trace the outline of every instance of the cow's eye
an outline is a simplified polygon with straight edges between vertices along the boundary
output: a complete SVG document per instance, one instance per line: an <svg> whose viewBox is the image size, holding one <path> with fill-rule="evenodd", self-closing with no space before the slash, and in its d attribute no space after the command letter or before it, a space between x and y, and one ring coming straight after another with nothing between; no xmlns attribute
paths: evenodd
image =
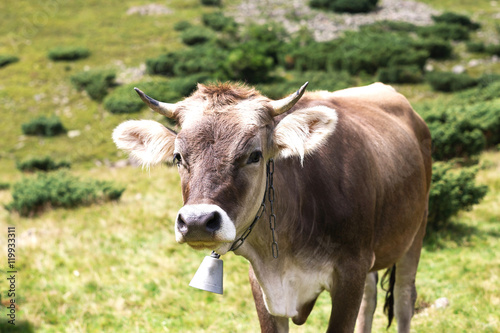
<svg viewBox="0 0 500 333"><path fill-rule="evenodd" d="M258 163L262 157L262 152L260 151L255 151L251 153L248 159L247 164L249 164Z"/></svg>
<svg viewBox="0 0 500 333"><path fill-rule="evenodd" d="M181 164L182 160L182 158L180 154L179 153L175 153L173 157L173 163L177 165L178 167Z"/></svg>

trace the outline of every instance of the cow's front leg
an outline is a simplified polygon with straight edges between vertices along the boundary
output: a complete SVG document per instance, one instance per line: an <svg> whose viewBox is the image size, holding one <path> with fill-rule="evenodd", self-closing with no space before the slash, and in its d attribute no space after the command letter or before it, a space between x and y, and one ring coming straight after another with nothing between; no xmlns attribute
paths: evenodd
<svg viewBox="0 0 500 333"><path fill-rule="evenodd" d="M268 311L265 305L262 290L258 282L252 267L250 264L249 273L249 278L256 307L257 312L261 328L261 332L266 333L284 333L288 332L289 328L289 319L285 317L280 317L272 316Z"/></svg>
<svg viewBox="0 0 500 333"><path fill-rule="evenodd" d="M327 332L344 333L352 333L354 330L359 310L363 295L365 282L367 275L367 270L364 270L362 266L356 266L356 264L340 266L336 271L336 281L334 290L331 291L332 301L332 311Z"/></svg>

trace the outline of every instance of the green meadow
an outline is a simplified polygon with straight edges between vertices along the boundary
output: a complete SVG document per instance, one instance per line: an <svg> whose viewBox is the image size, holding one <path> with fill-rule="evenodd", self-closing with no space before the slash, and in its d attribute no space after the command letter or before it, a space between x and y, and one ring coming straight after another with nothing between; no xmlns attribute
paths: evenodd
<svg viewBox="0 0 500 333"><path fill-rule="evenodd" d="M224 296L216 295L190 288L188 284L206 254L175 243L174 219L182 203L179 178L175 167L161 166L148 170L128 165L119 167L114 163L127 158L113 146L111 131L125 119L152 119L163 122L162 117L144 108L135 114L111 114L100 101L91 100L85 91L79 91L72 85L70 77L87 69L113 70L120 77L137 69L148 59L185 48L174 25L183 20L201 25L200 15L220 10L201 5L199 0L172 0L163 3L172 12L164 15L141 16L126 13L131 7L149 4L144 0L56 0L38 1L0 1L0 55L18 56L18 61L0 68L0 251L0 332L258 332L259 326L248 280L248 264L244 258L229 254L224 256ZM418 297L412 327L414 332L500 332L500 151L495 145L480 153L476 182L489 188L485 197L469 211L459 212L442 230L428 235L422 253L417 279ZM69 161L72 167L65 171L79 178L111 182L127 188L118 201L99 201L70 209L48 208L25 217L4 207L11 202L14 183L36 175L19 171L16 166L21 160L47 155L58 161ZM500 3L495 8L490 1L425 1L438 10L449 10L468 15L483 25L481 31L473 34L472 38L498 44ZM452 105L465 99L457 94L434 92L427 83L394 85L420 111L431 105ZM40 116L58 116L68 133L51 137L23 135L22 125ZM15 227L16 251L15 263L16 325L8 324L9 304L7 227ZM331 308L329 294L323 293L306 324L301 326L290 325L292 332L320 332L326 330ZM430 61L433 66L443 71L473 59L488 60L490 56L467 52L463 43L453 43L455 56L445 61ZM88 57L73 61L54 61L48 58L49 50L62 46L83 47L91 51ZM500 73L500 63L485 61L467 72L473 76ZM387 318L381 311L384 293L379 287L379 303L374 322L374 332L386 332ZM355 83L364 84L374 82L374 77L361 74L352 78ZM435 301L445 296L450 303L446 308L436 308ZM223 10L231 10L238 0L224 1ZM159 81L158 76L146 74L140 81ZM500 93L490 99L491 103L500 103ZM397 332L394 324L387 332Z"/></svg>

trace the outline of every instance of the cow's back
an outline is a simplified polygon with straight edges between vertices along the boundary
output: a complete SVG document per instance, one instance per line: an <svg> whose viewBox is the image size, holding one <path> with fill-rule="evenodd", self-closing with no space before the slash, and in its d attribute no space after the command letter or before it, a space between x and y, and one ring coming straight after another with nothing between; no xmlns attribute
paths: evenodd
<svg viewBox="0 0 500 333"><path fill-rule="evenodd" d="M334 109L338 116L337 127L326 145L307 159L299 185L301 191L308 191L308 186L312 182L317 190L311 193L312 197L307 201L315 206L311 211L324 210L322 216L325 221L314 222L317 229L324 229L333 242L348 243L356 247L373 249L375 255L374 270L384 268L395 262L411 243L407 241L417 233L427 206L427 197L431 178L430 135L427 127L419 115L415 113L406 99L391 87L378 83L366 87L352 88L331 93L327 92L313 92L308 94L298 103L297 108L311 107L315 105L324 105ZM306 229L304 234L319 232L303 226L308 221L300 221L301 227ZM302 213L306 220L309 213Z"/></svg>

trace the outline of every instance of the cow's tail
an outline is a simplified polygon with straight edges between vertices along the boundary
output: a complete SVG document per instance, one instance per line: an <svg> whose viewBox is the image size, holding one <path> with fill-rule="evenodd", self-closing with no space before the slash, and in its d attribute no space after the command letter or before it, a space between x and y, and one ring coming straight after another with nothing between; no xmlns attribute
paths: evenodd
<svg viewBox="0 0 500 333"><path fill-rule="evenodd" d="M382 278L381 284L382 288L386 293L384 308L384 312L388 318L388 324L387 329L391 326L394 315L394 288L396 277L396 265L393 265L391 268L387 269ZM389 279L389 281L386 280ZM388 286L387 284L388 281Z"/></svg>

